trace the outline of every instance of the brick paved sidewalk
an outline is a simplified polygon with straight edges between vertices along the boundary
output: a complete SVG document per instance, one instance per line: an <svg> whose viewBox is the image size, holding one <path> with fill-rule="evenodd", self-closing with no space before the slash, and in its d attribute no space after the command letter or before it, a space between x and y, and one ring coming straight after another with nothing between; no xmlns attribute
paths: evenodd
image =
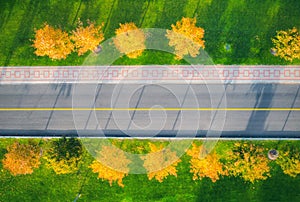
<svg viewBox="0 0 300 202"><path fill-rule="evenodd" d="M1 71L0 76L0 84L33 83L72 83L76 82L89 83L147 83L158 82L181 83L253 83L257 82L264 83L300 83L300 66L287 66L265 65L254 66L224 65L201 65L193 66L171 65L147 65L145 66L65 66L35 66L13 67L0 67Z"/></svg>

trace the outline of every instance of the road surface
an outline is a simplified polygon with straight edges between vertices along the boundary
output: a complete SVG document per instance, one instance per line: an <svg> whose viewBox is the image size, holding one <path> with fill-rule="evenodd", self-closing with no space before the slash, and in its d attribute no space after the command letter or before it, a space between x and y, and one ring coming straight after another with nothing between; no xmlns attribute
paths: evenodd
<svg viewBox="0 0 300 202"><path fill-rule="evenodd" d="M121 136L142 137L165 136L169 137L176 136L192 137L197 136L202 137L207 135L211 137L219 136L228 137L300 137L300 97L299 93L300 85L296 84L230 84L226 85L216 84L197 84L191 85L175 84L84 84L60 83L62 84L32 84L0 85L0 136L17 135L26 136L41 135L56 136L54 135L105 136Z"/></svg>

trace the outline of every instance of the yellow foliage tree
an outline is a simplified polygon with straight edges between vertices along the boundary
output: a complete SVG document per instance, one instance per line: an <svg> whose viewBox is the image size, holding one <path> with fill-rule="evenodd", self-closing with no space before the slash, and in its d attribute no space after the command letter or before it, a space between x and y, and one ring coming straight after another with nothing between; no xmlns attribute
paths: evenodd
<svg viewBox="0 0 300 202"><path fill-rule="evenodd" d="M141 55L146 47L145 44L146 37L144 32L137 27L133 22L130 23L120 24L120 28L116 29L115 34L117 35L116 36L113 40L116 47L120 52L125 54L130 58L136 58Z"/></svg>
<svg viewBox="0 0 300 202"><path fill-rule="evenodd" d="M124 185L122 182L123 178L128 175L129 171L129 167L128 166L131 161L128 159L123 151L113 146L103 146L101 151L99 152L98 153L98 158L89 166L92 170L94 173L98 173L98 178L102 179L103 180L108 180L109 184L112 186L112 182L117 182L119 186L124 187Z"/></svg>
<svg viewBox="0 0 300 202"><path fill-rule="evenodd" d="M293 28L286 31L278 31L276 36L272 39L272 41L275 47L271 49L275 54L275 56L279 56L279 57L289 61L291 61L295 59L300 59L300 35L297 29Z"/></svg>
<svg viewBox="0 0 300 202"><path fill-rule="evenodd" d="M67 32L65 32L60 29L56 29L50 26L46 23L45 23L43 28L36 30L35 31L35 38L33 41L33 47L36 49L35 54L39 56L47 56L52 59L55 60L66 59L67 55L68 55L73 51L74 47Z"/></svg>
<svg viewBox="0 0 300 202"><path fill-rule="evenodd" d="M284 173L292 177L296 177L299 173L300 175L300 152L298 148L293 148L289 150L283 150L279 151L279 156L277 160L276 158L276 163L280 166Z"/></svg>
<svg viewBox="0 0 300 202"><path fill-rule="evenodd" d="M97 47L104 39L104 35L102 30L103 24L101 26L97 26L93 23L88 21L88 26L84 27L82 22L79 21L76 30L72 32L72 34L71 38L74 42L79 56L82 55L88 51L94 51Z"/></svg>
<svg viewBox="0 0 300 202"><path fill-rule="evenodd" d="M215 181L219 180L219 176L229 175L228 174L223 165L220 161L220 157L214 152L210 154L207 154L204 158L200 158L200 154L205 151L205 149L203 145L199 146L193 143L192 147L191 149L187 151L187 154L192 157L190 161L190 168L191 168L190 172L193 173L193 180L201 179L202 178L206 177L210 178L213 182L217 182Z"/></svg>
<svg viewBox="0 0 300 202"><path fill-rule="evenodd" d="M200 48L205 48L205 41L203 40L204 34L204 29L196 26L196 18L187 18L183 17L181 20L176 22L176 25L171 24L172 30L167 30L167 32L166 36L169 40L169 44L170 46L174 46L175 49L176 59L182 59L185 55L189 55L192 57L196 57L199 53Z"/></svg>
<svg viewBox="0 0 300 202"><path fill-rule="evenodd" d="M265 153L264 147L257 146L253 144L241 143L236 143L234 147L230 153L229 153L227 165L230 174L234 176L238 176L242 177L245 181L249 181L253 183L258 180L266 180L270 175L270 168L268 164L269 161Z"/></svg>
<svg viewBox="0 0 300 202"><path fill-rule="evenodd" d="M52 142L51 148L47 151L44 157L47 161L47 165L48 167L53 169L56 174L65 174L72 173L78 170L79 164L82 158L83 151L82 146L79 140L74 138L66 138L64 137L60 139Z"/></svg>
<svg viewBox="0 0 300 202"><path fill-rule="evenodd" d="M21 144L18 142L14 142L13 144L7 147L7 149L8 153L5 154L5 158L2 160L3 166L5 169L9 170L12 175L26 174L30 174L32 173L34 168L38 168L40 164L40 147L39 147L35 144L29 143L31 144Z"/></svg>
<svg viewBox="0 0 300 202"><path fill-rule="evenodd" d="M143 165L148 172L147 176L148 176L149 181L150 180L154 178L161 183L167 176L172 175L176 177L177 177L177 171L176 167L179 162L181 162L181 160L177 157L176 152L172 152L169 148L165 149L164 150L162 146L159 147L153 144L149 143L151 152L143 157L141 158L145 161Z"/></svg>

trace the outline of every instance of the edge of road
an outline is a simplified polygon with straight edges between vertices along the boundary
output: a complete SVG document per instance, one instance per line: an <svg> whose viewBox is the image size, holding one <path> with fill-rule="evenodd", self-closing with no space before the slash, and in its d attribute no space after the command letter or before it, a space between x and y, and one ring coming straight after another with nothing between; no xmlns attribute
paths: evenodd
<svg viewBox="0 0 300 202"><path fill-rule="evenodd" d="M81 131L73 130L18 130L0 129L0 138L58 138L63 136L67 137L88 138L96 138L94 139L103 138L114 138L137 139L201 139L209 140L224 139L235 139L233 140L242 139L276 139L276 140L280 139L284 140L291 139L299 140L300 136L300 133L296 131L261 131L261 133L255 132L251 133L244 131L222 131L220 137L212 136L206 136L208 131L202 130L198 131L196 135L191 132L187 130L183 131L180 131L180 134L177 134L178 131L174 131L164 130L160 131L157 135L153 135L155 131L150 131L132 130L128 131L112 130L104 130L100 132L96 130L79 130ZM131 134L131 136L125 134Z"/></svg>

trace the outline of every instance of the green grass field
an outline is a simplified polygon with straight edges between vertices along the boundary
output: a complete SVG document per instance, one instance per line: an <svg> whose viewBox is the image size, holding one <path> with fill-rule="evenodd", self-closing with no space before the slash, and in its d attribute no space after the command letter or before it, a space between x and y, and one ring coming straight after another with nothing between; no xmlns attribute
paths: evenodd
<svg viewBox="0 0 300 202"><path fill-rule="evenodd" d="M153 180L149 181L146 175L137 175L131 174L123 179L125 187L121 188L115 183L111 188L108 182L97 179L97 175L91 172L88 166L94 158L87 154L82 165L77 173L64 175L56 175L53 171L48 169L44 164L30 175L26 175L14 177L7 171L2 168L2 164L0 164L0 201L73 201L80 191L81 195L78 201L121 201L125 202L136 201L150 201L169 202L178 201L182 202L199 201L285 201L295 202L300 201L300 176L294 178L282 173L280 167L275 164L271 164L271 177L264 181L259 181L253 184L244 181L239 178L227 177L221 179L214 184L208 179L193 181L191 172L189 174L189 157L184 155L182 158L182 162L178 164L178 177L170 176L162 183ZM273 148L281 145L300 146L298 141L261 141L254 143L262 145L266 148ZM234 141L219 141L216 147L216 150L220 155L233 145ZM142 145L147 144L147 141L131 141L127 140L120 143L123 148L134 150L134 145ZM6 146L14 141L14 139L1 139L0 144L0 158L2 159L4 155ZM41 141L42 146L46 146L44 141ZM23 139L18 141L27 141Z"/></svg>
<svg viewBox="0 0 300 202"><path fill-rule="evenodd" d="M276 31L296 27L300 29L300 5L299 0L185 0L73 0L66 1L52 0L0 0L0 66L75 65L81 65L87 55L79 57L74 53L65 60L53 61L45 57L38 57L34 55L34 50L31 46L34 35L34 28L40 28L45 22L69 31L74 29L78 17L83 21L89 19L98 23L105 23L104 31L106 39L112 37L119 23L134 22L141 28L161 28L170 29L171 25L184 16L191 17L197 16L197 24L205 29L206 50L216 64L290 64L270 54L270 50L272 46L271 39L276 33ZM129 175L124 180L124 189L116 185L110 187L107 181L97 180L97 175L92 173L88 166L93 160L93 156L87 155L78 173L63 175L56 175L53 171L48 169L44 164L31 175L20 176L14 177L0 165L0 201L73 201L80 191L81 195L78 201L120 201L127 202L136 201L179 202L192 201L282 201L296 202L300 200L300 177L293 178L283 174L280 168L274 164L271 172L272 177L265 181L260 181L254 184L244 182L241 178L226 177L213 184L208 178L200 181L193 181L188 166L188 156L183 156L178 168L178 177L169 177L162 183L148 180L146 175ZM185 61L175 61L172 54L147 49L138 59L119 58L114 64L123 65L148 64L185 64ZM8 144L12 143L13 139L0 139L0 159L3 159ZM278 141L273 142L261 142L269 148L279 144L295 144L299 146L299 142ZM219 141L217 149L220 153L230 146L231 142ZM232 50L227 52L223 46L230 43ZM292 64L300 64L299 60Z"/></svg>
<svg viewBox="0 0 300 202"><path fill-rule="evenodd" d="M272 46L271 39L276 33L276 31L294 27L300 28L300 4L298 0L268 0L264 1L254 0L239 0L181 0L177 1L169 0L78 0L61 1L55 0L50 1L28 0L19 1L15 0L0 0L1 9L0 32L0 66L17 66L26 65L30 66L41 65L80 65L84 60L85 56L79 57L74 53L65 60L59 61L52 61L45 57L36 57L30 41L34 36L34 28L40 28L44 22L68 30L74 29L78 17L83 21L89 19L98 23L105 22L104 30L106 39L112 37L119 23L132 22L143 28L163 28L170 29L171 25L184 16L191 17L197 16L197 24L205 29L206 50L216 64L286 64L288 63L271 55L270 50ZM115 64L182 64L184 61L176 61L166 53L154 51L149 51L137 59L120 58ZM231 51L225 52L224 44L231 44ZM294 64L299 64L299 61L294 61Z"/></svg>

